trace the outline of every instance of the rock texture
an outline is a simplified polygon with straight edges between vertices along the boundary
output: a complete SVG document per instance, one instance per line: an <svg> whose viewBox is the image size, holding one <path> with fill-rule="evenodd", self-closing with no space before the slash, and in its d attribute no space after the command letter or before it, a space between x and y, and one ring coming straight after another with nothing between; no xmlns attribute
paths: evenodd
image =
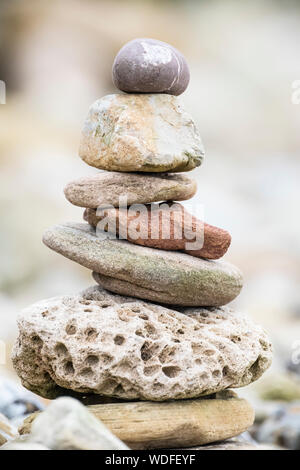
<svg viewBox="0 0 300 470"><path fill-rule="evenodd" d="M259 378L271 363L271 346L264 331L245 317L226 308L218 309L183 309L182 313L153 304L111 294L94 286L78 296L58 297L36 303L22 312L18 317L19 336L13 350L13 364L25 387L45 397L52 398L60 394L62 388L85 394L90 393L116 397L124 399L162 401L172 399L191 398L214 393L225 389L245 386Z"/></svg>
<svg viewBox="0 0 300 470"><path fill-rule="evenodd" d="M88 406L88 410L118 437L132 449L173 448L179 446L190 446L201 445L225 439L239 434L253 424L254 416L253 410L247 401L239 398L231 392L223 392L212 398L159 403L149 402L135 402L115 404L98 405ZM25 421L20 432L29 433L39 414L33 414Z"/></svg>
<svg viewBox="0 0 300 470"><path fill-rule="evenodd" d="M118 236L120 234L130 242L147 247L165 250L181 250L193 256L210 259L217 259L222 257L226 252L231 242L231 237L228 232L219 228L212 226L201 221L187 212L182 205L171 203L157 204L147 205L141 208L114 208L97 211L96 209L86 209L84 213L84 219L90 224L96 227L103 220L103 229L109 230L109 227L116 227Z"/></svg>
<svg viewBox="0 0 300 470"><path fill-rule="evenodd" d="M24 389L23 387L14 381L10 380L6 378L0 377L0 415L2 414L10 420L17 421L30 413L43 409L43 405L39 399L33 394Z"/></svg>
<svg viewBox="0 0 300 470"><path fill-rule="evenodd" d="M213 444L201 446L202 447L184 448L179 450L204 451L253 451L280 450L284 450L282 447L265 444L250 443L238 437L236 438L228 439L228 440Z"/></svg>
<svg viewBox="0 0 300 470"><path fill-rule="evenodd" d="M96 208L110 205L117 207L122 204L126 197L127 205L138 204L143 204L167 200L180 201L190 199L196 192L197 186L195 181L183 175L177 174L141 174L136 173L100 172L99 173L70 182L65 188L64 192L67 199L73 204L77 206L89 208Z"/></svg>
<svg viewBox="0 0 300 470"><path fill-rule="evenodd" d="M123 91L131 93L167 93L173 95L179 95L184 92L188 85L190 77L188 65L183 55L176 49L172 46L164 42L158 40L147 38L139 38L131 41L125 44L118 53L113 63L112 74L113 81L116 87Z"/></svg>
<svg viewBox="0 0 300 470"><path fill-rule="evenodd" d="M8 443L4 445L1 449L1 450L14 451L30 451L35 450L39 451L52 450L40 444L25 440L17 440Z"/></svg>
<svg viewBox="0 0 300 470"><path fill-rule="evenodd" d="M50 248L72 260L96 272L95 280L109 290L118 293L169 304L188 306L219 306L228 303L238 295L242 287L242 279L240 271L235 267L227 263L219 261L210 261L196 258L183 253L158 250L135 245L125 240L100 239L93 228L86 224L66 224L52 227L45 232L43 239L44 243Z"/></svg>
<svg viewBox="0 0 300 470"><path fill-rule="evenodd" d="M95 418L92 413L89 413L88 409L76 400L68 397L59 398L49 405L45 411L37 416L31 427L30 442L36 443L44 446L52 450L128 450L128 447L115 436L111 432L100 420Z"/></svg>
<svg viewBox="0 0 300 470"><path fill-rule="evenodd" d="M0 413L0 447L8 441L16 438L18 435L17 429L14 427L6 417Z"/></svg>
<svg viewBox="0 0 300 470"><path fill-rule="evenodd" d="M119 94L106 96L96 101L91 107L83 128L79 154L82 159L89 165L110 171L171 172L189 171L201 164L204 152L200 137L191 116L184 111L176 97L168 95L157 94L145 95L132 95Z"/></svg>
<svg viewBox="0 0 300 470"><path fill-rule="evenodd" d="M255 434L255 438L260 442L264 443L268 443L276 445L280 445L288 449L295 450L300 450L300 401L295 401L294 403L284 406L264 421Z"/></svg>

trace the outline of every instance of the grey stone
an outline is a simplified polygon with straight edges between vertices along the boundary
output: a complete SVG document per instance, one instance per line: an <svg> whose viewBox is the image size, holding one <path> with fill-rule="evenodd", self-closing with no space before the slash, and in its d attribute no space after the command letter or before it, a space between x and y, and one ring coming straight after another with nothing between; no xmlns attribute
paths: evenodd
<svg viewBox="0 0 300 470"><path fill-rule="evenodd" d="M19 335L14 347L13 356L14 366L25 387L45 397L52 398L68 390L85 395L91 393L128 400L146 400L159 401L197 397L212 394L225 389L245 386L259 378L271 363L272 351L271 345L264 331L244 316L225 307L220 309L184 309L180 312L154 304L112 294L94 286L80 295L59 297L41 301L23 310L18 319Z"/></svg>
<svg viewBox="0 0 300 470"><path fill-rule="evenodd" d="M1 450L16 451L30 451L35 450L40 451L51 450L43 445L29 441L30 440L15 440L17 441L12 441L6 444L2 447L1 446Z"/></svg>
<svg viewBox="0 0 300 470"><path fill-rule="evenodd" d="M16 420L25 416L33 412L43 409L44 407L40 400L38 398L18 384L6 378L0 377L0 413L7 417L10 420Z"/></svg>
<svg viewBox="0 0 300 470"><path fill-rule="evenodd" d="M80 157L89 165L109 171L137 172L174 172L189 171L201 164L204 156L204 152L200 136L190 115L186 113L180 103L179 99L173 96L160 94L138 95L112 94L98 100L91 106L83 128L79 152Z"/></svg>
<svg viewBox="0 0 300 470"><path fill-rule="evenodd" d="M113 81L116 87L125 92L138 93L167 93L173 95L179 95L185 91L188 85L190 77L189 69L186 61L183 55L176 49L172 46L164 42L158 40L147 38L137 38L125 44L118 53L113 63L112 72Z"/></svg>
<svg viewBox="0 0 300 470"><path fill-rule="evenodd" d="M295 450L300 450L300 401L281 407L272 415L261 424L255 434L255 438L260 442L283 446L288 449Z"/></svg>
<svg viewBox="0 0 300 470"><path fill-rule="evenodd" d="M8 441L16 438L18 435L17 429L15 427L4 415L0 414L0 446L1 446Z"/></svg>
<svg viewBox="0 0 300 470"><path fill-rule="evenodd" d="M54 450L128 450L128 447L108 430L101 421L97 419L88 411L86 407L76 400L69 397L59 398L49 405L45 411L37 416L31 427L30 442L39 444Z"/></svg>
<svg viewBox="0 0 300 470"><path fill-rule="evenodd" d="M118 207L120 203L120 198L126 197L128 205L137 204L144 204L153 202L173 200L178 201L190 199L196 192L197 186L195 181L183 175L177 174L146 174L107 172L99 172L99 173L70 182L66 187L64 191L66 198L73 204L80 207L93 208L110 205Z"/></svg>
<svg viewBox="0 0 300 470"><path fill-rule="evenodd" d="M44 233L43 240L48 247L95 272L94 276L97 282L107 289L113 292L168 304L187 306L219 306L229 303L238 295L242 287L242 277L240 271L235 267L223 261L212 261L194 257L183 253L166 251L135 245L125 240L109 239L100 240L96 233L95 229L87 224L65 224L55 226L49 229Z"/></svg>

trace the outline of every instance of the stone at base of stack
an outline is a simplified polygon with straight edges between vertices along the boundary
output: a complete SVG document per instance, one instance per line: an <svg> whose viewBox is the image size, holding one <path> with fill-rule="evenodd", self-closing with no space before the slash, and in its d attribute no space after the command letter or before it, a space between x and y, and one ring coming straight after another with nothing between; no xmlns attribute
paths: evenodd
<svg viewBox="0 0 300 470"><path fill-rule="evenodd" d="M118 403L94 405L88 406L88 410L97 418L115 435L132 449L175 448L179 446L187 447L198 446L227 439L240 434L251 426L254 420L254 411L246 400L238 398L234 392L225 391L210 397L194 400L185 400L157 403L144 401L140 402ZM25 420L23 425L20 429L20 434L25 435L30 433L32 423L39 414L35 413Z"/></svg>
<svg viewBox="0 0 300 470"><path fill-rule="evenodd" d="M15 368L25 387L47 398L54 398L59 395L62 387L84 395L90 393L129 400L148 400L159 401L197 397L247 385L260 377L271 363L271 346L263 329L251 322L248 318L225 307L212 309L198 308L183 308L179 311L136 299L115 295L95 286L76 296L62 296L39 302L22 311L18 318L19 336L14 348L13 361Z"/></svg>

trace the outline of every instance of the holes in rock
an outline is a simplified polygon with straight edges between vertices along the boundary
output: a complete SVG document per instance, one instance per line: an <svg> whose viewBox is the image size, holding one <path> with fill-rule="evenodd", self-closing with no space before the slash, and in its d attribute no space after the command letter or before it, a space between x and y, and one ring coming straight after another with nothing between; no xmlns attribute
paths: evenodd
<svg viewBox="0 0 300 470"><path fill-rule="evenodd" d="M83 299L79 301L80 304L85 305L90 305L91 301L86 299Z"/></svg>
<svg viewBox="0 0 300 470"><path fill-rule="evenodd" d="M183 329L178 329L177 332L179 334L184 334L185 333Z"/></svg>
<svg viewBox="0 0 300 470"><path fill-rule="evenodd" d="M121 374L126 374L132 372L132 363L124 358L120 361L120 362L118 366L118 372L119 370Z"/></svg>
<svg viewBox="0 0 300 470"><path fill-rule="evenodd" d="M175 353L175 347L173 347L165 346L161 352L158 357L160 362L163 364L168 361L169 361L169 359L173 357Z"/></svg>
<svg viewBox="0 0 300 470"><path fill-rule="evenodd" d="M84 368L84 369L80 371L80 376L86 378L91 378L89 377L93 376L93 372L91 368Z"/></svg>
<svg viewBox="0 0 300 470"><path fill-rule="evenodd" d="M122 308L124 309L119 309L117 312L118 316L121 321L128 322L131 316L132 316L132 312L128 312L130 311L126 308Z"/></svg>
<svg viewBox="0 0 300 470"><path fill-rule="evenodd" d="M152 358L153 355L157 352L158 346L154 344L152 344L146 341L142 346L140 351L141 353L141 359L145 362Z"/></svg>
<svg viewBox="0 0 300 470"><path fill-rule="evenodd" d="M99 306L104 309L112 306L112 305L108 303L104 303Z"/></svg>
<svg viewBox="0 0 300 470"><path fill-rule="evenodd" d="M229 375L229 370L228 366L225 366L222 371L223 377L225 377Z"/></svg>
<svg viewBox="0 0 300 470"><path fill-rule="evenodd" d="M124 389L122 385L121 384L117 384L119 385L115 388L114 392L115 394L119 394L120 395L124 393Z"/></svg>
<svg viewBox="0 0 300 470"><path fill-rule="evenodd" d="M73 363L70 361L66 362L66 363L64 367L66 374L72 375L74 374L74 370Z"/></svg>
<svg viewBox="0 0 300 470"><path fill-rule="evenodd" d="M260 338L259 342L262 347L263 350L266 351L269 349L269 344L265 341L261 339Z"/></svg>
<svg viewBox="0 0 300 470"><path fill-rule="evenodd" d="M64 356L68 354L68 350L64 344L62 343L57 343L54 348L55 352L58 356Z"/></svg>
<svg viewBox="0 0 300 470"><path fill-rule="evenodd" d="M160 323L168 325L173 320L172 316L168 314L168 316L164 315L160 315L158 319L158 320ZM167 317L171 317L171 321L170 318Z"/></svg>
<svg viewBox="0 0 300 470"><path fill-rule="evenodd" d="M211 356L215 355L216 351L211 349L208 349L204 351L203 354L210 357Z"/></svg>
<svg viewBox="0 0 300 470"><path fill-rule="evenodd" d="M198 359L195 360L195 364L200 365L202 364L202 360L198 358Z"/></svg>
<svg viewBox="0 0 300 470"><path fill-rule="evenodd" d="M87 308L83 310L85 311L84 312L88 313L92 312L92 309L91 308Z"/></svg>
<svg viewBox="0 0 300 470"><path fill-rule="evenodd" d="M156 365L152 366L146 366L144 369L144 375L147 376L151 376L159 372L160 370L160 366Z"/></svg>
<svg viewBox="0 0 300 470"><path fill-rule="evenodd" d="M221 371L219 370L215 370L212 372L212 376L215 378L217 378L221 377Z"/></svg>
<svg viewBox="0 0 300 470"><path fill-rule="evenodd" d="M136 330L135 333L135 335L142 337L144 337L144 335L142 331L143 330Z"/></svg>
<svg viewBox="0 0 300 470"><path fill-rule="evenodd" d="M209 376L208 377L208 373L205 372L200 375L200 379L204 381L207 380L208 380Z"/></svg>
<svg viewBox="0 0 300 470"><path fill-rule="evenodd" d="M111 355L107 354L106 355L105 353L101 355L101 361L102 361L104 365L106 365L112 362L113 361L113 357Z"/></svg>
<svg viewBox="0 0 300 470"><path fill-rule="evenodd" d="M201 344L193 343L192 344L192 350L195 355L197 355L201 354L202 348Z"/></svg>
<svg viewBox="0 0 300 470"><path fill-rule="evenodd" d="M111 379L108 379L104 382L103 387L108 393L113 393L114 391L118 386L119 385L115 380Z"/></svg>
<svg viewBox="0 0 300 470"><path fill-rule="evenodd" d="M33 335L31 338L34 344L35 343L37 345L42 345L43 343L41 339L38 335Z"/></svg>
<svg viewBox="0 0 300 470"><path fill-rule="evenodd" d="M156 329L151 323L147 322L145 325L145 329L149 336L157 335L156 334Z"/></svg>
<svg viewBox="0 0 300 470"><path fill-rule="evenodd" d="M172 338L172 341L175 343L180 343L180 340L176 338Z"/></svg>
<svg viewBox="0 0 300 470"><path fill-rule="evenodd" d="M92 340L91 341L96 339L98 335L98 333L96 329L92 328L87 328L85 331L85 335L88 340Z"/></svg>
<svg viewBox="0 0 300 470"><path fill-rule="evenodd" d="M162 368L163 373L168 377L171 378L175 378L180 372L180 368L177 366L166 366Z"/></svg>
<svg viewBox="0 0 300 470"><path fill-rule="evenodd" d="M233 343L237 343L241 341L241 337L239 336L233 336L230 338Z"/></svg>
<svg viewBox="0 0 300 470"><path fill-rule="evenodd" d="M48 310L44 310L46 311L41 312L42 317L45 318L49 313L49 311Z"/></svg>
<svg viewBox="0 0 300 470"><path fill-rule="evenodd" d="M116 335L114 339L114 343L117 345L122 345L125 341L125 340L124 336L120 335Z"/></svg>
<svg viewBox="0 0 300 470"><path fill-rule="evenodd" d="M99 360L99 357L95 355L90 355L86 357L85 363L88 364L90 366L92 366L98 364Z"/></svg>
<svg viewBox="0 0 300 470"><path fill-rule="evenodd" d="M162 389L163 387L164 389L164 385L158 382L157 382L153 384L153 389L154 391L158 391Z"/></svg>
<svg viewBox="0 0 300 470"><path fill-rule="evenodd" d="M146 321L149 320L149 319L148 315L144 314L140 314L139 317L141 319Z"/></svg>
<svg viewBox="0 0 300 470"><path fill-rule="evenodd" d="M134 306L131 308L132 312L136 313L140 313L141 310L140 307Z"/></svg>
<svg viewBox="0 0 300 470"><path fill-rule="evenodd" d="M65 330L68 335L72 335L76 333L77 329L76 331L76 326L72 323L71 323L66 326Z"/></svg>

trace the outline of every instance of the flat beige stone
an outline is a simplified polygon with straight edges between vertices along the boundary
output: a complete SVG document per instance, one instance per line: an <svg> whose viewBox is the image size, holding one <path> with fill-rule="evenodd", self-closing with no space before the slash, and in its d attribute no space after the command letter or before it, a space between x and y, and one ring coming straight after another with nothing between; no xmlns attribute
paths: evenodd
<svg viewBox="0 0 300 470"><path fill-rule="evenodd" d="M227 304L239 294L242 287L242 277L239 269L232 265L223 261L212 261L194 257L184 253L167 251L135 245L125 240L106 239L102 240L98 237L94 228L87 224L65 224L51 227L44 233L43 240L48 247L68 258L94 271L96 281L112 292L167 304L187 306L219 306Z"/></svg>
<svg viewBox="0 0 300 470"><path fill-rule="evenodd" d="M215 398L158 403L150 402L135 402L114 404L96 405L89 406L88 410L97 418L115 435L133 449L167 448L197 446L233 437L243 432L254 423L254 411L246 400L240 399L229 392L219 393ZM21 435L29 433L32 425L39 414L34 414L25 420L20 430Z"/></svg>
<svg viewBox="0 0 300 470"><path fill-rule="evenodd" d="M137 204L143 204L167 200L178 201L190 199L196 192L197 186L194 180L180 174L148 174L108 172L100 172L94 175L81 178L71 182L65 187L64 192L67 199L73 204L80 207L93 208L110 205L117 207L122 204L125 197L128 205Z"/></svg>
<svg viewBox="0 0 300 470"><path fill-rule="evenodd" d="M14 366L25 387L47 398L51 398L68 393L94 394L124 399L160 401L197 397L218 392L228 388L242 387L258 379L270 365L272 355L270 343L264 331L243 315L235 313L228 308L214 309L184 309L180 312L131 298L111 294L97 287L92 287L80 295L57 297L39 302L22 311L18 318L19 336L14 346L13 357Z"/></svg>
<svg viewBox="0 0 300 470"><path fill-rule="evenodd" d="M184 111L179 98L165 94L112 94L98 100L91 106L83 128L79 154L86 163L92 166L110 171L169 172L189 171L201 164L204 154L202 143L198 132L190 115Z"/></svg>

